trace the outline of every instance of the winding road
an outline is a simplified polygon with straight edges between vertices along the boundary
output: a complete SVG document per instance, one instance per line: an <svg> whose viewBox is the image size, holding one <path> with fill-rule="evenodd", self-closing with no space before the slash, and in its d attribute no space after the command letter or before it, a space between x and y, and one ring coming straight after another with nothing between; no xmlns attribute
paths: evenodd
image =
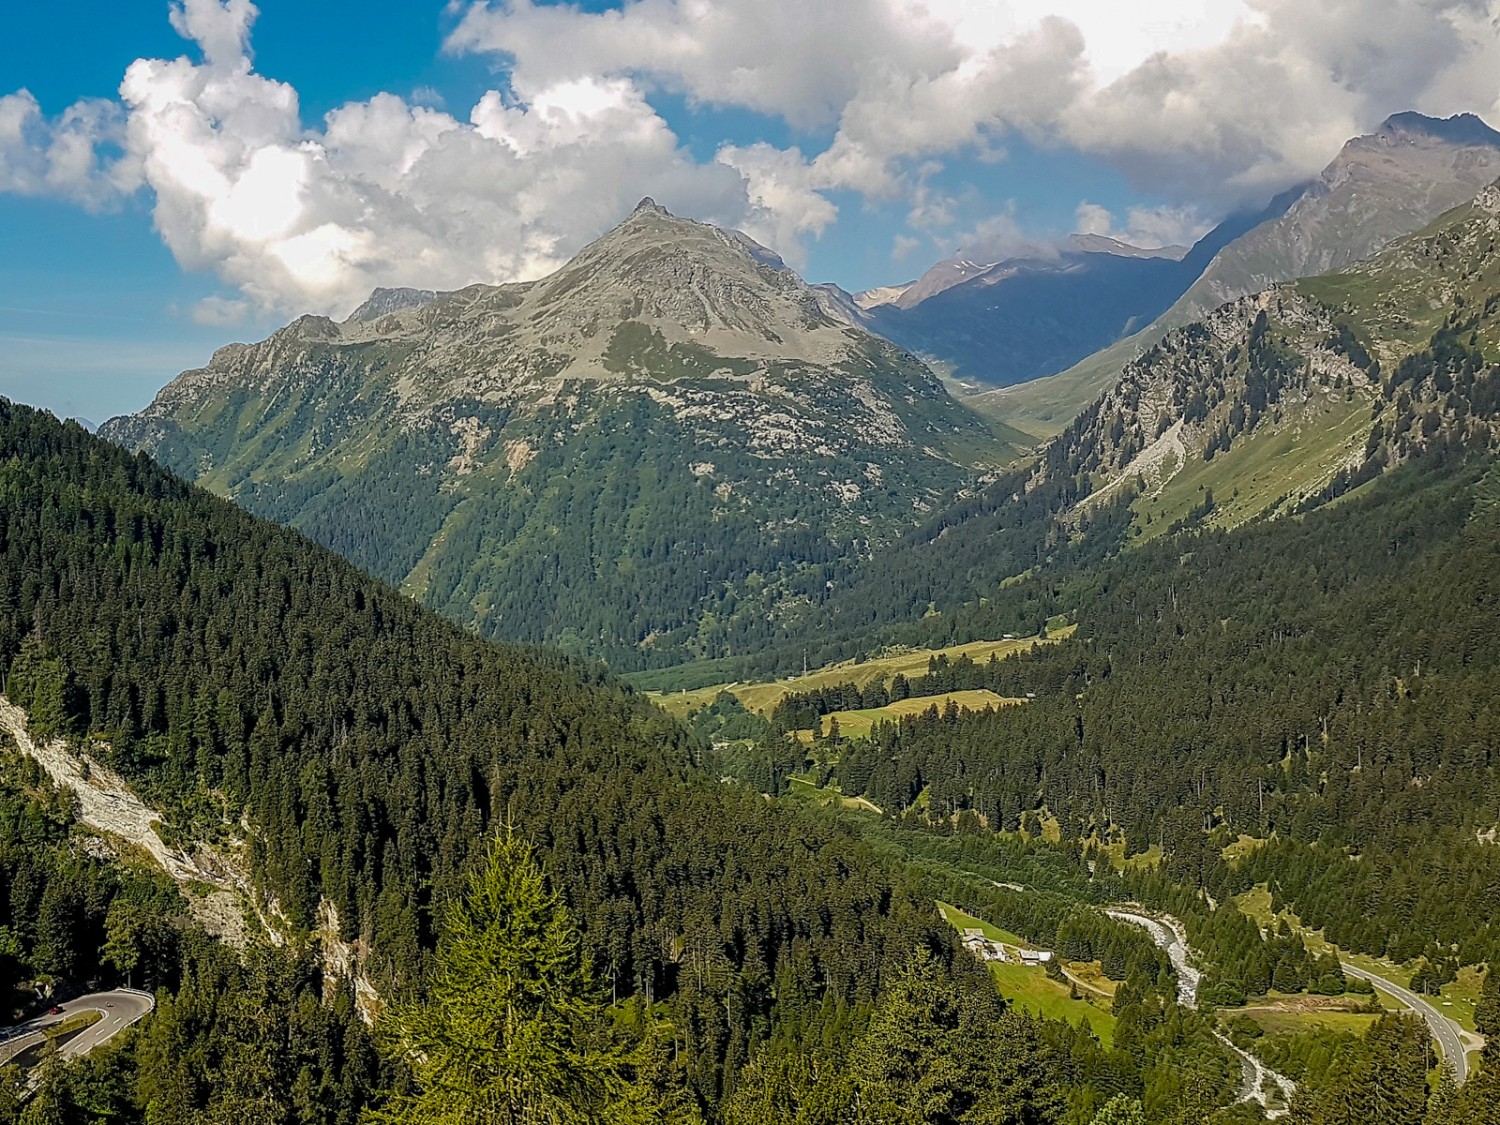
<svg viewBox="0 0 1500 1125"><path fill-rule="evenodd" d="M1425 1020L1441 1049L1445 1061L1451 1069L1456 1083L1461 1084L1467 1080L1469 1067L1466 1051L1466 1033L1461 1025L1442 1013L1428 1000L1389 980L1345 961L1340 961L1345 974L1364 980L1406 1005Z"/></svg>
<svg viewBox="0 0 1500 1125"><path fill-rule="evenodd" d="M44 1015L18 1025L0 1030L0 1065L9 1061L29 1048L45 1041L45 1030L83 1012L98 1011L102 1018L71 1038L61 1049L62 1058L82 1057L146 1016L154 1009L155 1001L151 994L130 989L118 989L111 991L91 994L57 1005L62 1011Z"/></svg>

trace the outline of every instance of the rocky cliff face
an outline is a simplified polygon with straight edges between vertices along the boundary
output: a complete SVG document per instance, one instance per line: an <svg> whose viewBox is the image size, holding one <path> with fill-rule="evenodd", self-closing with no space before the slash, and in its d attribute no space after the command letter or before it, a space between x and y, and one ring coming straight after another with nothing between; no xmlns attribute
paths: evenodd
<svg viewBox="0 0 1500 1125"><path fill-rule="evenodd" d="M627 665L728 652L750 616L772 618L783 598L805 598L829 579L818 568L894 534L943 496L1014 453L979 418L954 402L931 372L907 353L857 327L835 294L806 285L773 254L741 235L677 218L646 199L628 219L552 276L529 284L471 287L450 293L382 289L343 323L305 316L257 344L222 347L207 367L179 375L142 414L106 423L104 436L141 450L263 515L291 524L455 617L499 637L559 643Z"/></svg>
<svg viewBox="0 0 1500 1125"><path fill-rule="evenodd" d="M1491 185L1423 230L1396 241L1369 259L1343 269L1239 298L1168 334L1125 369L1121 377L1049 448L1046 471L1083 474L1095 483L1089 504L1133 489L1139 514L1173 520L1193 511L1216 522L1234 522L1268 513L1291 512L1444 443L1490 445L1500 431L1500 190Z"/></svg>

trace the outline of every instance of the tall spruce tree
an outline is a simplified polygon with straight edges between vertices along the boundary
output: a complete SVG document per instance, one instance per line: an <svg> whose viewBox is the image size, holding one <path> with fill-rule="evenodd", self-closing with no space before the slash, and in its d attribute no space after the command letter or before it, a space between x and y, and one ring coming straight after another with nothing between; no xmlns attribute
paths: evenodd
<svg viewBox="0 0 1500 1125"><path fill-rule="evenodd" d="M573 921L528 844L509 834L495 840L463 896L449 904L443 918L437 966L421 1001L395 1004L378 1029L384 1051L410 1066L416 1090L395 1095L383 1110L369 1114L370 1122L401 1125L628 1125L655 1117L633 1080L636 1054L614 1043L602 1023L603 1002L595 988Z"/></svg>

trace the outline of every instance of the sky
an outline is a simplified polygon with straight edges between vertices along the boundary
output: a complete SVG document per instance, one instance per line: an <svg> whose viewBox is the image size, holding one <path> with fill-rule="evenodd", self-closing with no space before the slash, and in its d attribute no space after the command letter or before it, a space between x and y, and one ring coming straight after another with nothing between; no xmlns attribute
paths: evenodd
<svg viewBox="0 0 1500 1125"><path fill-rule="evenodd" d="M0 394L94 421L143 407L162 384L232 340L258 339L302 312L344 317L377 285L447 288L544 276L650 196L677 213L746 231L810 278L855 290L907 280L951 254L986 260L1049 247L1068 232L1105 233L1142 245L1191 242L1224 216L1318 173L1349 137L1370 131L1393 112L1476 113L1500 124L1500 0L812 0L361 0L98 0L82 5L9 4L0 20Z"/></svg>

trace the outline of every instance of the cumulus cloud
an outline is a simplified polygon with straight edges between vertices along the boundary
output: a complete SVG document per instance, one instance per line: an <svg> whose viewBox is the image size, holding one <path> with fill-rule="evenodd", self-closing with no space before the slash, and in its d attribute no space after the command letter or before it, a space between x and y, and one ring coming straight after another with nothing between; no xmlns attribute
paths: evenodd
<svg viewBox="0 0 1500 1125"><path fill-rule="evenodd" d="M71 199L94 210L137 188L140 181L138 162L116 148L123 137L123 116L117 104L99 99L80 100L55 119L47 119L33 95L24 90L0 97L0 191L24 195L49 195Z"/></svg>
<svg viewBox="0 0 1500 1125"><path fill-rule="evenodd" d="M1102 235L1142 248L1154 248L1174 245L1190 246L1206 233L1212 225L1194 206L1133 207L1127 209L1125 222L1121 226L1110 209L1085 200L1077 208L1075 217L1077 233Z"/></svg>
<svg viewBox="0 0 1500 1125"><path fill-rule="evenodd" d="M807 161L806 179L815 189L848 188L882 196L914 190L907 163L967 150L983 155L1009 132L1099 155L1157 194L1224 207L1254 201L1318 170L1344 140L1400 110L1496 113L1500 56L1498 0L1228 0L1148 0L1129 6L1092 0L822 0L628 0L623 9L601 13L525 0L472 0L450 42L451 49L498 53L524 83L581 74L628 75L702 102L772 114L797 127L834 126L832 144Z"/></svg>
<svg viewBox="0 0 1500 1125"><path fill-rule="evenodd" d="M295 89L253 71L247 50L255 8L244 0L188 0L174 12L174 26L197 41L204 59L140 60L129 67L120 91L126 110L126 142L155 198L155 224L179 261L190 268L211 268L264 308L345 312L377 285L402 284L434 288L533 278L551 271L648 192L689 213L747 227L759 235L816 230L819 223L782 223L773 190L750 188L746 176L724 162L698 164L688 156L633 82L626 78L564 77L527 90L525 99L492 90L473 108L467 121L387 93L329 112L320 130L303 127Z"/></svg>
<svg viewBox="0 0 1500 1125"><path fill-rule="evenodd" d="M687 214L739 228L795 257L797 240L818 233L836 214L832 204L797 181L799 156L757 147L701 163L686 152L634 82L625 77L561 76L484 95L465 119L387 93L336 108L316 129L304 126L296 89L254 71L249 42L257 8L247 0L184 0L171 6L171 25L197 45L202 58L140 59L127 68L119 102L80 102L54 121L44 120L35 99L23 91L0 99L0 190L68 195L95 204L145 185L153 197L153 219L164 241L185 268L212 270L264 310L344 313L380 284L439 288L533 278L553 270L647 194ZM238 301L212 297L192 310L199 322L229 323L245 314Z"/></svg>

